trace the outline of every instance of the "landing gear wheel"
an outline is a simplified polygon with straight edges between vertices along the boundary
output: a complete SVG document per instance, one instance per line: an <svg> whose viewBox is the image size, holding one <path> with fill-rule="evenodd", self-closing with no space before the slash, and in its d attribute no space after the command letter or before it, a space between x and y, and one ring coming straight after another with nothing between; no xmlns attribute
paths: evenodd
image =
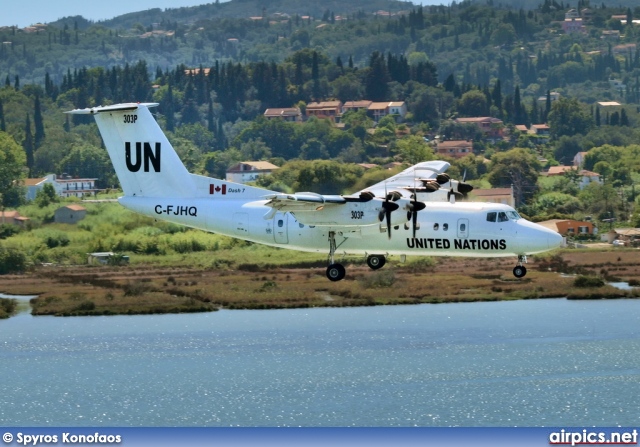
<svg viewBox="0 0 640 447"><path fill-rule="evenodd" d="M368 266L373 270L376 270L381 268L385 265L386 261L385 257L381 255L371 255L369 256L368 256L366 261Z"/></svg>
<svg viewBox="0 0 640 447"><path fill-rule="evenodd" d="M522 266L517 266L513 268L513 273L516 278L522 278L526 275L527 271L526 267Z"/></svg>
<svg viewBox="0 0 640 447"><path fill-rule="evenodd" d="M345 268L341 264L336 263L329 265L326 271L326 275L328 279L335 282L344 279L346 272Z"/></svg>

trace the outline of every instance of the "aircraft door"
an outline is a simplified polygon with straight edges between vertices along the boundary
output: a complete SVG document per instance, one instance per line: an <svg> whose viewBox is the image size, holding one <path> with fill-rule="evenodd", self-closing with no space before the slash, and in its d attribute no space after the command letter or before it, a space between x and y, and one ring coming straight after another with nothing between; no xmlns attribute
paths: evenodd
<svg viewBox="0 0 640 447"><path fill-rule="evenodd" d="M288 214L279 212L275 214L273 224L273 229L275 241L277 243L284 244L288 244Z"/></svg>
<svg viewBox="0 0 640 447"><path fill-rule="evenodd" d="M463 218L462 219L458 219L457 226L457 234L458 238L465 239L468 237L469 233L469 219Z"/></svg>

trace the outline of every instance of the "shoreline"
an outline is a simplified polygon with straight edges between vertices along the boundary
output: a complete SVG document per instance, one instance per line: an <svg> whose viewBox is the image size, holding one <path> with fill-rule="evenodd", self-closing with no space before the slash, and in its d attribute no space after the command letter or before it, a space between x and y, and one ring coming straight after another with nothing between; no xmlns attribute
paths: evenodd
<svg viewBox="0 0 640 447"><path fill-rule="evenodd" d="M347 279L335 283L327 281L324 268L257 267L250 269L206 269L194 267L171 267L152 265L109 266L39 267L23 274L0 276L0 290L5 294L28 296L39 296L29 299L32 315L79 316L209 312L221 309L273 309L323 307L348 307L431 303L497 301L540 298L593 299L634 298L640 296L640 289L630 287L627 291L605 283L602 287L576 287L574 275L603 278L607 281L627 282L640 276L640 262L635 251L595 251L586 253L567 250L555 255L531 260L527 265L529 273L524 279L515 279L510 272L515 261L508 259L443 258L434 263L416 266L391 262L381 270L373 271L362 265L350 265Z"/></svg>

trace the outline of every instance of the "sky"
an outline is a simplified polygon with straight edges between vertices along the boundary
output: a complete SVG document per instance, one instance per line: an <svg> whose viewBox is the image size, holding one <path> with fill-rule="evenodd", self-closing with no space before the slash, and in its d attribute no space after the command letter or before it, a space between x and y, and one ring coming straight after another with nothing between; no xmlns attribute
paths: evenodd
<svg viewBox="0 0 640 447"><path fill-rule="evenodd" d="M17 26L21 28L37 23L46 23L55 21L60 18L68 16L80 15L87 19L96 21L109 19L124 14L154 8L176 8L186 6L193 6L213 2L205 0L110 0L106 1L100 0L20 0L11 2L11 6L3 8L0 14L0 26ZM422 0L414 0L414 4L448 4L450 1Z"/></svg>

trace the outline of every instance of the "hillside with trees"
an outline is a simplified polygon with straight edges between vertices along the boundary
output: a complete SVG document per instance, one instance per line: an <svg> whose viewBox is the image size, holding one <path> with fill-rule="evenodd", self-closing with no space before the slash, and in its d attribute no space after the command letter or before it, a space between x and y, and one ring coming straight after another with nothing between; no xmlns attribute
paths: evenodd
<svg viewBox="0 0 640 447"><path fill-rule="evenodd" d="M591 215L598 220L613 215L625 226L640 226L640 216L634 215L640 167L637 161L640 96L640 55L638 44L640 8L588 4L583 0L573 10L588 17L577 33L562 30L570 6L547 1L531 9L504 8L467 1L446 6L418 7L402 2L314 2L313 9L305 2L281 0L257 11L259 1L233 0L228 3L142 12L95 24L78 17L23 30L0 28L0 179L1 206L11 208L22 205L21 180L52 173L99 178L99 188L117 187L117 180L91 117L63 115L64 110L121 102L142 101L159 102L156 117L190 171L222 178L230 165L245 160L268 160L283 168L275 175L261 179L259 185L280 190L304 189L340 193L360 189L390 174L382 168L366 170L357 163L406 163L435 158L433 140L473 140L473 154L452 161L451 175L465 177L479 186L515 186L518 209L533 219ZM303 112L310 103L328 100L404 101L408 112L402 121L389 116L376 122L364 110L345 113L337 127L332 121L312 118L300 123L264 119L266 108L298 107ZM578 152L587 152L584 168L595 171L603 180L580 190L576 176L540 177L540 171L553 165L570 164ZM492 117L502 122L501 138L489 139L474 125L455 121L467 117ZM550 128L548 139L519 130L515 127L545 123Z"/></svg>

